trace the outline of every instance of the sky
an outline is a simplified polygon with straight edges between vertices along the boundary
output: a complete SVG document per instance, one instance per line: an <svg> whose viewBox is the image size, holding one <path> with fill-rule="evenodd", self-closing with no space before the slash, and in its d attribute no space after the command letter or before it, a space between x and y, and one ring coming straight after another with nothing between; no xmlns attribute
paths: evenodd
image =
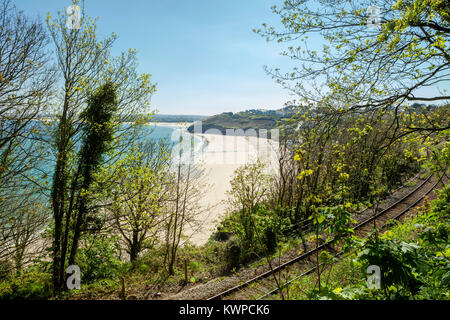
<svg viewBox="0 0 450 320"><path fill-rule="evenodd" d="M113 53L117 54L130 48L137 49L139 62L138 73L151 73L153 82L157 84L157 91L152 98L152 106L163 114L188 114L211 115L223 112L235 112L253 108L276 109L283 107L286 102L294 98L263 71L263 66L289 68L290 63L289 59L280 55L282 48L274 42L267 43L265 39L252 31L264 22L273 25L279 24L279 19L269 8L280 0L92 0L85 0L86 13L92 17L98 17L98 26L99 36L103 37L114 32L120 37L115 43ZM71 4L71 0L14 0L13 3L20 9L31 15L38 15L44 19L48 12L53 15Z"/></svg>

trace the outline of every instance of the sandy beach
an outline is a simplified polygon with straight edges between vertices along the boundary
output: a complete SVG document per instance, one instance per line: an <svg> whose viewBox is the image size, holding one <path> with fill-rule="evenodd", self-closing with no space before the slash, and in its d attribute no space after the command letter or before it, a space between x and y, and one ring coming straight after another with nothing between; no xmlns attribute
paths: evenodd
<svg viewBox="0 0 450 320"><path fill-rule="evenodd" d="M201 245L205 244L213 232L218 221L226 212L226 202L227 196L226 192L230 189L230 181L233 176L235 170L244 164L254 162L259 158L262 162L266 164L266 169L268 173L274 173L276 169L276 155L275 150L277 143L271 140L254 137L218 135L212 134L194 134L204 140L205 146L200 154L196 155L195 163L204 168L208 186L205 187L201 204L205 206L211 206L211 209L197 217L199 223L198 227L186 229L186 234L192 243L196 245Z"/></svg>

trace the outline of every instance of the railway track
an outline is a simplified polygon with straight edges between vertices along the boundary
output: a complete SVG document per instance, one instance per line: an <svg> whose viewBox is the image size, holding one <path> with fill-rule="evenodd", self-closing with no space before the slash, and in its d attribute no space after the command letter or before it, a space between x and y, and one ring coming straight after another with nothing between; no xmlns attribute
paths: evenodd
<svg viewBox="0 0 450 320"><path fill-rule="evenodd" d="M269 296L276 294L278 290L273 277L278 274L279 278L278 281L282 283L282 287L287 286L294 281L313 272L316 268L312 260L316 255L322 251L331 249L332 239L317 247L313 247L313 244L309 244L308 250L296 257L248 280L240 284L208 298L207 300L244 299L263 299ZM443 178L444 174L439 177L429 176L410 192L386 208L353 226L356 237L364 237L371 233L374 227L381 228L386 226L387 221L394 219L398 219L411 209L416 206L429 194L433 191ZM337 257L340 253L333 252ZM284 277L285 281L280 280Z"/></svg>

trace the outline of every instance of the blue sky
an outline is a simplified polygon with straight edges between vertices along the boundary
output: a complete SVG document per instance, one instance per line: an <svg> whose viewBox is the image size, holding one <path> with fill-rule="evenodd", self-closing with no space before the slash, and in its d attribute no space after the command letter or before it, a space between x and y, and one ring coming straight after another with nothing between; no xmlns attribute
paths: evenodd
<svg viewBox="0 0 450 320"><path fill-rule="evenodd" d="M138 50L139 72L152 74L153 81L157 83L157 91L152 99L153 107L166 114L197 114L210 115L228 111L236 112L250 108L260 108L273 109L283 107L284 103L293 98L287 91L274 82L263 70L264 64L273 67L289 67L289 58L280 56L281 47L274 43L269 43L251 30L265 22L277 26L279 19L269 10L272 5L281 2L277 0L120 0L85 0L87 14L92 17L98 17L99 36L107 35L114 31L119 37L113 52L118 53L132 47ZM45 18L47 12L53 14L71 4L71 0L14 0L15 5L27 13Z"/></svg>

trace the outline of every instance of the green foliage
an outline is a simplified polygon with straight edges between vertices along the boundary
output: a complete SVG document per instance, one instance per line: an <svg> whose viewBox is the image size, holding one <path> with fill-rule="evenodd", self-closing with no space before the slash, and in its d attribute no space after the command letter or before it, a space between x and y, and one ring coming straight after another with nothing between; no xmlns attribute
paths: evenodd
<svg viewBox="0 0 450 320"><path fill-rule="evenodd" d="M141 266L145 265L145 272L148 272L156 274L163 270L164 262L164 252L162 247L154 247L150 248L143 253L142 256L138 257L133 265L140 266L140 271L144 271Z"/></svg>
<svg viewBox="0 0 450 320"><path fill-rule="evenodd" d="M96 230L100 229L101 220L95 215L95 211L89 208L90 197L92 193L91 189L94 182L95 174L107 150L113 139L114 130L111 120L117 109L117 93L114 85L108 82L97 89L89 98L87 107L83 112L81 117L85 122L83 139L81 148L77 158L78 160L78 168L72 183L72 190L78 192L79 196L76 203L77 211L77 220L73 232L72 247L69 258L73 261L76 255L79 240L83 229L88 229L88 224L94 224L94 227L90 226L90 229Z"/></svg>
<svg viewBox="0 0 450 320"><path fill-rule="evenodd" d="M263 240L268 253L270 254L274 253L277 248L277 235L273 229L269 226L264 229L264 235Z"/></svg>
<svg viewBox="0 0 450 320"><path fill-rule="evenodd" d="M224 258L225 266L224 264L225 271L230 271L239 267L241 260L241 255L242 253L241 244L238 238L232 237L227 243L226 248L225 246Z"/></svg>
<svg viewBox="0 0 450 320"><path fill-rule="evenodd" d="M442 144L433 145L431 152L432 152L431 157L427 162L427 164L433 172L442 172L446 169L449 173L450 159L450 129L442 131L439 135L438 138L442 140ZM450 110L450 105L446 107Z"/></svg>
<svg viewBox="0 0 450 320"><path fill-rule="evenodd" d="M370 112L401 105L406 100L421 101L420 88L442 83L448 70L449 33L448 4L446 0L400 0L395 2L362 0L334 1L293 1L285 0L281 6L273 6L272 10L281 20L281 25L273 28L263 23L263 28L254 30L269 41L286 42L292 43L282 52L300 65L287 74L277 69L269 71L284 85L292 89L305 102L331 106L337 112ZM369 29L370 13L367 9L373 5L377 5L382 15L380 25ZM444 101L449 99L444 93L438 93L430 101ZM314 45L317 41L326 43L319 49ZM435 123L429 123L429 127L436 128ZM311 90L313 84L317 84L316 90Z"/></svg>
<svg viewBox="0 0 450 320"><path fill-rule="evenodd" d="M350 208L351 204L348 203L344 206L324 207L319 207L311 217L313 220L314 224L318 225L320 231L324 231L328 236L330 240L333 235L333 238L336 242L352 234L353 230L351 227L351 223L355 222L351 217L351 213L348 209Z"/></svg>
<svg viewBox="0 0 450 320"><path fill-rule="evenodd" d="M194 272L198 271L202 269L202 266L200 262L193 261L189 263L189 269L193 271Z"/></svg>
<svg viewBox="0 0 450 320"><path fill-rule="evenodd" d="M145 273L149 272L150 271L150 267L148 265L144 264L142 264L141 266L140 264L139 270L140 272Z"/></svg>
<svg viewBox="0 0 450 320"><path fill-rule="evenodd" d="M269 203L270 195L269 189L272 183L272 177L264 171L264 164L259 161L255 163L247 164L237 169L231 182L231 189L228 193L228 201L230 213L228 217L223 221L219 229L222 234L234 234L239 241L233 247L240 246L240 263L245 263L259 256L266 256L274 252L278 243L283 235L291 226L289 218L284 216L282 208L276 207L272 209ZM236 266L237 262L232 264Z"/></svg>
<svg viewBox="0 0 450 320"><path fill-rule="evenodd" d="M300 297L296 289L301 284L307 286L306 295L302 295L303 298L320 299L431 299L435 300L450 299L450 214L450 187L446 184L439 193L439 197L421 209L421 214L414 218L406 220L384 233L379 237L372 236L361 244L361 248L344 260L328 270L327 283L318 290L303 278L301 283L295 283L292 298ZM368 289L366 282L367 277L366 270L369 265L376 265L380 267L381 275L381 289Z"/></svg>
<svg viewBox="0 0 450 320"><path fill-rule="evenodd" d="M12 261L6 260L0 260L0 281L9 277L13 273L14 269L14 265Z"/></svg>
<svg viewBox="0 0 450 320"><path fill-rule="evenodd" d="M105 153L113 138L114 131L111 120L118 107L118 100L115 85L108 82L97 89L89 98L88 105L81 115L81 117L86 123L84 129L84 135L82 147L80 151L79 159L83 178L87 179L86 175L92 176L92 171L96 169Z"/></svg>
<svg viewBox="0 0 450 320"><path fill-rule="evenodd" d="M51 288L51 274L35 271L24 271L23 273L15 275L13 278L8 281L0 282L0 300L10 300L14 299L25 300L40 300L49 298L51 294L50 288Z"/></svg>
<svg viewBox="0 0 450 320"><path fill-rule="evenodd" d="M161 225L168 219L167 214L168 210L169 196L174 175L167 169L171 166L170 150L163 142L159 143L149 141L144 143L140 142L131 144L127 152L117 161L100 169L96 177L97 183L96 189L98 192L95 198L113 202L106 209L115 222L113 226L123 245L127 250L130 256L130 261L134 262L142 251L153 247L163 238Z"/></svg>
<svg viewBox="0 0 450 320"><path fill-rule="evenodd" d="M88 16L84 9L84 1L74 0L74 4L81 4L81 19L79 28L71 29L66 27L67 13L61 10L54 18L48 13L46 21L55 56L58 76L62 78L61 89L54 102L54 108L58 124L51 142L56 150L51 199L54 221L53 250L53 280L55 291L61 291L64 287L64 271L67 256L71 265L75 260L80 239L86 230L99 229L102 222L94 212L91 200L97 200L92 196L91 187L96 169L106 162L111 163L121 157L121 152L115 152L126 147L127 143L134 140L142 119L136 120L136 114L148 116L150 97L155 91L155 85L151 84L149 74L138 74L136 70L137 66L136 50L131 49L115 57L110 54L117 36L113 34L102 41L98 40L96 21ZM84 143L80 146L75 142L81 138ZM131 117L134 121L123 126ZM94 222L94 229L89 223ZM108 159L102 158L107 154Z"/></svg>
<svg viewBox="0 0 450 320"><path fill-rule="evenodd" d="M359 260L364 268L371 264L379 265L382 273L381 283L383 291L376 293L378 297L390 299L408 298L421 299L446 299L450 298L448 294L450 287L450 217L449 213L450 207L449 201L450 189L447 184L439 193L438 199L433 201L431 207L410 222L399 226L384 234L379 239L373 238L368 241L359 255ZM414 237L409 239L409 242L402 241L404 228L408 228Z"/></svg>
<svg viewBox="0 0 450 320"><path fill-rule="evenodd" d="M222 232L228 232L235 235L227 243L233 247L240 247L239 263L233 263L234 267L242 263L246 263L260 256L266 256L275 252L279 242L284 239L284 235L291 227L289 218L281 218L279 210L272 210L265 206L260 205L253 208L252 214L242 214L241 212L230 215L227 219L222 222L221 227ZM228 261L227 257L225 260Z"/></svg>
<svg viewBox="0 0 450 320"><path fill-rule="evenodd" d="M121 263L118 259L119 249L118 243L116 238L105 235L100 235L96 236L88 235L84 240L85 243L83 247L79 249L76 264L80 267L82 284L96 281L102 279L110 279L116 277L120 269Z"/></svg>

